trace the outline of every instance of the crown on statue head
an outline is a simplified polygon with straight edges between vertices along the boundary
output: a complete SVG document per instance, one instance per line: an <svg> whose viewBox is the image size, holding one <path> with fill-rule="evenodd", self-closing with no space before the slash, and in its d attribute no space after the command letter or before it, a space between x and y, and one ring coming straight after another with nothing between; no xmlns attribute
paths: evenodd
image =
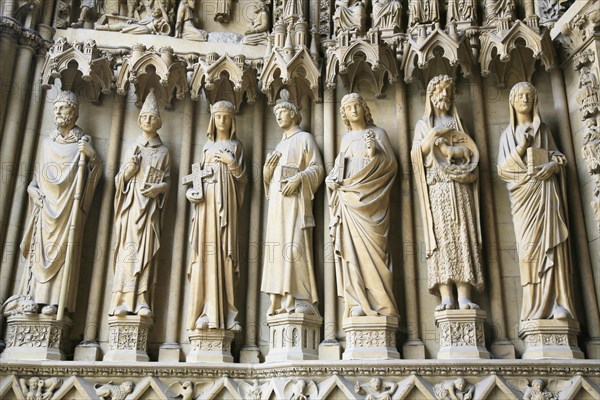
<svg viewBox="0 0 600 400"><path fill-rule="evenodd" d="M232 113L235 111L235 107L231 102L223 100L214 103L210 108L211 115L217 112L227 112Z"/></svg>

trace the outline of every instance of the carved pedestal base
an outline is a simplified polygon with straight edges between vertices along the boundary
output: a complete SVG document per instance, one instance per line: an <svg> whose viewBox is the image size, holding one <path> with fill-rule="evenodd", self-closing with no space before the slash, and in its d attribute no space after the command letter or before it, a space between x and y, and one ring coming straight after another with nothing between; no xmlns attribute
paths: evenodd
<svg viewBox="0 0 600 400"><path fill-rule="evenodd" d="M186 359L187 362L222 362L224 363L233 362L233 358L231 354L231 344L235 336L235 332L229 330L211 329L205 330L197 330L189 332L189 338L191 345L191 350Z"/></svg>
<svg viewBox="0 0 600 400"><path fill-rule="evenodd" d="M523 341L525 345L525 351L521 358L526 359L559 358L572 359L583 359L584 355L578 346L577 339L577 335L579 332L579 325L577 321L569 320L538 320L522 321L519 326L519 336Z"/></svg>
<svg viewBox="0 0 600 400"><path fill-rule="evenodd" d="M486 315L485 311L479 310L447 310L435 312L434 316L440 340L440 348L437 354L437 359L489 359L490 355L485 346L485 325Z"/></svg>
<svg viewBox="0 0 600 400"><path fill-rule="evenodd" d="M69 331L72 325L71 321L66 315L62 321L57 321L55 316L49 316L38 314L30 315L17 315L7 318L6 344L6 348L0 357L4 359L33 360L61 360L65 359L64 354L66 344L68 340Z"/></svg>
<svg viewBox="0 0 600 400"><path fill-rule="evenodd" d="M149 358L146 352L149 331L153 324L152 318L142 317L135 315L130 315L122 317L113 316L108 318L109 330L109 345L108 350L103 359L105 361L148 361Z"/></svg>
<svg viewBox="0 0 600 400"><path fill-rule="evenodd" d="M396 347L396 333L398 325L398 319L394 317L376 316L377 317L363 316L361 317L352 317L344 319L343 328L346 334L346 349L343 354L343 360L366 359L396 359L401 358Z"/></svg>
<svg viewBox="0 0 600 400"><path fill-rule="evenodd" d="M323 319L319 316L304 314L286 314L288 313L267 317L267 324L269 327L269 337L270 339L269 352L266 358L266 362L294 360L314 360L318 359L318 347L320 343L320 329Z"/></svg>

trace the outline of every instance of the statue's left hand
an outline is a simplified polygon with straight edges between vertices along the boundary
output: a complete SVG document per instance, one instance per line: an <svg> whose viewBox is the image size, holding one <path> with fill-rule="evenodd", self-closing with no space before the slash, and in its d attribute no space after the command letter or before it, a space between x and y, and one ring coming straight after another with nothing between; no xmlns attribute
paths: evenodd
<svg viewBox="0 0 600 400"><path fill-rule="evenodd" d="M298 189L302 181L300 174L295 175L289 179L282 191L283 196L290 196L294 194Z"/></svg>
<svg viewBox="0 0 600 400"><path fill-rule="evenodd" d="M89 159L93 158L96 154L95 150L94 149L88 142L84 140L80 140L78 144L79 144L79 152L83 153L87 159Z"/></svg>
<svg viewBox="0 0 600 400"><path fill-rule="evenodd" d="M233 155L230 151L225 150L221 150L214 155L216 161L222 162L223 163L232 168L234 161L235 163L235 159Z"/></svg>
<svg viewBox="0 0 600 400"><path fill-rule="evenodd" d="M151 184L146 188L141 191L141 194L145 196L150 198L154 198L165 191L165 186L162 182L158 184Z"/></svg>
<svg viewBox="0 0 600 400"><path fill-rule="evenodd" d="M535 179L540 180L546 180L552 176L554 174L558 172L559 168L558 164L553 161L551 161L541 166L537 167L539 170L534 176Z"/></svg>

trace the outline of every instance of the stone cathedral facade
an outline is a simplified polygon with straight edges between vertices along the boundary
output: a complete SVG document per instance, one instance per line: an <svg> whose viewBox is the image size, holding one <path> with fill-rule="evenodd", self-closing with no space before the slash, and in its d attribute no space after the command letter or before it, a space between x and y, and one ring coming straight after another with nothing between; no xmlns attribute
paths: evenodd
<svg viewBox="0 0 600 400"><path fill-rule="evenodd" d="M2 256L0 275L0 399L592 399L600 398L600 8L599 0L339 0L10 0L0 3L0 249Z"/></svg>

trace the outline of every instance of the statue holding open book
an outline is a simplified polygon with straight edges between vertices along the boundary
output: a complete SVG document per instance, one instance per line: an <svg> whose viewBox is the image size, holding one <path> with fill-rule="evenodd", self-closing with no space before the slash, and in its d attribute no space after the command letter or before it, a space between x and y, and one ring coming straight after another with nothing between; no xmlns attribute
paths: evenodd
<svg viewBox="0 0 600 400"><path fill-rule="evenodd" d="M501 138L497 163L500 178L506 182L509 194L516 238L523 294L521 321L543 319L575 319L572 290L572 274L568 246L568 231L566 215L565 171L566 157L558 151L549 128L541 121L537 91L530 83L522 82L515 85L510 92L510 123L503 133Z"/></svg>
<svg viewBox="0 0 600 400"><path fill-rule="evenodd" d="M150 91L146 99L138 118L138 124L142 130L135 145L131 148L122 167L115 178L116 191L115 196L115 224L117 248L114 259L115 272L113 284L110 314L120 316L135 314L148 317L152 316L151 305L151 292L155 276L156 254L160 247L161 217L166 200L169 185L170 159L168 148L163 144L157 132L162 123L154 92Z"/></svg>

